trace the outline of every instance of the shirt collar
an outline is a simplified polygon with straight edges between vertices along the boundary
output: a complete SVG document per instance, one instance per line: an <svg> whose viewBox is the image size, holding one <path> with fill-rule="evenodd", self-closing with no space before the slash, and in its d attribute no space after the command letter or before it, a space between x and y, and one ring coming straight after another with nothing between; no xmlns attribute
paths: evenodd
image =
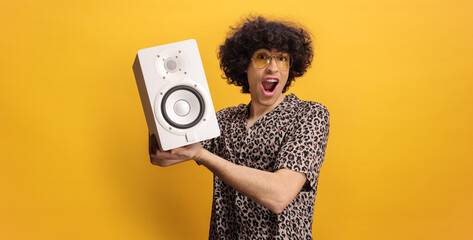
<svg viewBox="0 0 473 240"><path fill-rule="evenodd" d="M287 95L286 95L283 101L271 111L266 114L267 115L274 113L281 112L287 112L291 110L296 105L298 101L300 101L298 97L294 94L292 93ZM251 104L251 100L248 104L244 105L242 104L241 110L241 114L246 118L248 118Z"/></svg>

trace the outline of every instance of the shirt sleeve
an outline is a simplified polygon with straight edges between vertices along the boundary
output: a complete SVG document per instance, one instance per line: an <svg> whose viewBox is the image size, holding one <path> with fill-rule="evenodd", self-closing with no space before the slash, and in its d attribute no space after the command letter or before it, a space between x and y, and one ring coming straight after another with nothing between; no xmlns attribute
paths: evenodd
<svg viewBox="0 0 473 240"><path fill-rule="evenodd" d="M325 107L321 106L317 106L312 108L301 116L299 117L295 117L293 127L285 136L285 140L278 154L275 166L275 169L287 169L305 173L307 181L303 188L304 191L308 191L316 188L320 169L325 156L330 124L329 123L329 113Z"/></svg>
<svg viewBox="0 0 473 240"><path fill-rule="evenodd" d="M215 143L214 139L208 139L206 140L205 140L201 142L202 148L203 148L209 151L210 152L214 153L215 151ZM196 161L196 164L200 166L201 164Z"/></svg>
<svg viewBox="0 0 473 240"><path fill-rule="evenodd" d="M215 142L215 138L211 139L205 140L201 142L203 148L209 151L210 152L214 153L215 151L216 146Z"/></svg>
<svg viewBox="0 0 473 240"><path fill-rule="evenodd" d="M219 142L223 141L222 140L222 135L224 135L224 130L222 127L224 122L222 120L224 116L225 112L224 110L221 110L216 113L216 115L218 124L220 132L220 136L210 139L202 141L201 143L203 148L207 150L212 153L217 154L219 151Z"/></svg>

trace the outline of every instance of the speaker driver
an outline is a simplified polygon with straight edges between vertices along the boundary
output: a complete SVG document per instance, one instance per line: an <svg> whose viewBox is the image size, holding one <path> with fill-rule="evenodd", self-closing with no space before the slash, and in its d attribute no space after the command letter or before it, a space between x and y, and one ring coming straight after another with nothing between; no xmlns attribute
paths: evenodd
<svg viewBox="0 0 473 240"><path fill-rule="evenodd" d="M190 86L184 85L179 85L173 87L166 92L163 97L161 103L161 112L164 119L168 124L176 128L182 129L186 129L191 128L197 124L202 120L205 110L205 105L204 100L200 93L197 90Z"/></svg>
<svg viewBox="0 0 473 240"><path fill-rule="evenodd" d="M189 60L187 56L184 51L179 49L170 47L171 48L165 48L158 52L155 59L155 65L156 71L160 80L170 81L179 80L187 76L189 69Z"/></svg>

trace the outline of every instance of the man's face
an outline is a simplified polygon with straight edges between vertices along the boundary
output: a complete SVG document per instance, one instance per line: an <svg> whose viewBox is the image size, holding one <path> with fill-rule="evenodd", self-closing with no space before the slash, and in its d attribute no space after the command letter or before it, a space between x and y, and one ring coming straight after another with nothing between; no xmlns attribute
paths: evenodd
<svg viewBox="0 0 473 240"><path fill-rule="evenodd" d="M248 67L247 74L249 85L252 103L267 107L276 107L284 98L282 91L287 82L289 74L289 68L290 62L289 55L279 52L274 48L270 50L266 49L260 49L256 50Z"/></svg>

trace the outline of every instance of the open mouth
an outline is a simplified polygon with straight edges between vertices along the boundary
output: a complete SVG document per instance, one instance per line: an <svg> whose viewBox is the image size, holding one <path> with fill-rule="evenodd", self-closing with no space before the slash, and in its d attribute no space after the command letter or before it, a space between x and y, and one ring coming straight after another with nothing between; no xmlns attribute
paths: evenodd
<svg viewBox="0 0 473 240"><path fill-rule="evenodd" d="M263 91L266 96L270 96L274 95L275 91L277 88L279 82L278 79L268 78L269 79L264 79L262 82L262 87Z"/></svg>

